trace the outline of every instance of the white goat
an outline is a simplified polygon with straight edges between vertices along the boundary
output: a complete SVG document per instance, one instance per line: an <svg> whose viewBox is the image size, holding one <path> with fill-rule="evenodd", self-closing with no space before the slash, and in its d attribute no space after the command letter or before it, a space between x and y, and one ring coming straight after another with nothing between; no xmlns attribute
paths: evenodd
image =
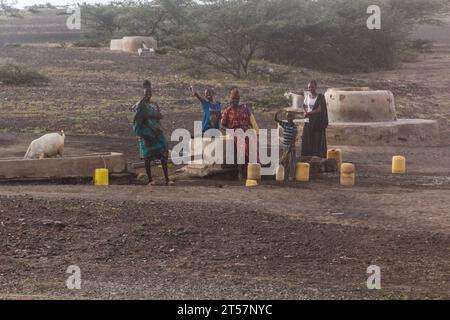
<svg viewBox="0 0 450 320"><path fill-rule="evenodd" d="M301 109L303 105L304 101L304 96L290 92L286 92L284 95L285 98L291 101L291 107L295 109Z"/></svg>
<svg viewBox="0 0 450 320"><path fill-rule="evenodd" d="M65 135L64 131L61 131L61 135L57 133L53 133L47 134L31 142L31 143L23 159L37 159L50 158L58 156L62 157L63 155L65 139Z"/></svg>

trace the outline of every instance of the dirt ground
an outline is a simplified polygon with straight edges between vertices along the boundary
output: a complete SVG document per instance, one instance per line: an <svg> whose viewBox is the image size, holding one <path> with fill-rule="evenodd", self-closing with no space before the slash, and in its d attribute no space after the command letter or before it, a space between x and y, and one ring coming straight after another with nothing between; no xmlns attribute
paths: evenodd
<svg viewBox="0 0 450 320"><path fill-rule="evenodd" d="M136 141L130 131L131 116L128 109L141 95L140 82L147 77L153 80L156 96L165 111L164 128L167 133L178 127L192 129L192 122L199 119L198 103L187 94L187 87L192 81L200 86L213 83L222 98L230 85L237 84L243 89L243 97L264 102L268 96L281 95L285 90L302 89L310 78L318 78L321 87L367 85L394 91L400 117L430 118L440 120L442 145L434 148L342 146L345 160L355 162L358 173L356 187L341 188L337 175L322 176L306 184L292 183L281 185L267 179L257 189L246 189L241 183L228 179L193 180L174 175L176 186L150 188L135 183L98 188L86 183L22 183L0 182L0 299L78 299L199 299L203 298L230 299L450 299L450 113L450 53L442 51L425 54L417 62L404 64L399 70L353 75L320 74L306 69L294 69L291 77L282 83L273 83L212 78L200 81L178 72L177 65L182 58L172 54L143 59L102 49L88 49L30 45L0 48L0 58L8 58L35 66L47 73L53 81L46 87L0 87L0 157L23 156L31 139L49 131L67 130L66 154L112 151L124 152L130 161L138 161ZM408 161L408 175L394 177L389 173L391 156L405 154ZM65 283L69 265L80 266L82 281L81 290L68 290ZM272 114L279 108L262 105L255 108L260 127L273 128ZM367 268L372 265L381 267L381 290L367 290ZM6 25L0 24L0 33L11 34ZM10 36L8 42L19 42L20 38ZM160 178L160 168L154 172Z"/></svg>
<svg viewBox="0 0 450 320"><path fill-rule="evenodd" d="M340 186L335 174L304 184L290 183L283 186L269 180L257 189L246 189L238 182L227 180L193 180L177 179L175 187L156 187L152 189L138 185L115 185L105 188L97 188L88 184L75 185L2 183L0 187L0 260L0 298L105 298L195 299L199 298L348 299L372 298L387 299L450 298L450 187L449 162L438 160L450 158L450 145L437 148L389 148L343 147L345 159L356 163L358 170L357 187L347 189ZM134 140L91 137L75 137L68 152L80 154L98 150L99 145L125 152L134 149ZM389 174L390 156L400 151L408 156L409 172L407 176L395 177ZM70 291L65 287L66 270L69 265L78 265L82 271L82 291ZM382 291L371 291L366 288L366 268L376 264L382 269ZM9 150L23 149L29 137L15 133L16 143L9 146Z"/></svg>

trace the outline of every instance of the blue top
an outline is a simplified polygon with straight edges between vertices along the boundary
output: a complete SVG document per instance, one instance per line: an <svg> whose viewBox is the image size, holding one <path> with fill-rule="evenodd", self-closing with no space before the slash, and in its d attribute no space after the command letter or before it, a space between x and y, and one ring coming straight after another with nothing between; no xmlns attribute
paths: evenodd
<svg viewBox="0 0 450 320"><path fill-rule="evenodd" d="M222 103L218 102L202 101L203 116L203 120L202 129L203 133L210 129L220 129L221 115L221 104Z"/></svg>

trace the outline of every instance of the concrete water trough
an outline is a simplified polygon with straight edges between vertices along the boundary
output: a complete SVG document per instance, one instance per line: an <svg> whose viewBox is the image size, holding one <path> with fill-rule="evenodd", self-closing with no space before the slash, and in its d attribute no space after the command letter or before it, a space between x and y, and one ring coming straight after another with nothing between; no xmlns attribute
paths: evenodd
<svg viewBox="0 0 450 320"><path fill-rule="evenodd" d="M95 170L99 168L107 168L110 174L127 174L127 164L126 157L120 153L98 153L96 154L91 154L75 156L65 156L61 158L31 159L33 160L18 158L0 158L0 179L14 179L18 180L23 179L54 179L77 178L92 178Z"/></svg>

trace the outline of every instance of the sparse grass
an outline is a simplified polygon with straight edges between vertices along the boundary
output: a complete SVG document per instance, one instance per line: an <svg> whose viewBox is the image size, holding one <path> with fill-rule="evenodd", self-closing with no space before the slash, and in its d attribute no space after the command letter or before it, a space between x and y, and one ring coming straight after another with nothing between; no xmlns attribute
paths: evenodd
<svg viewBox="0 0 450 320"><path fill-rule="evenodd" d="M253 104L254 108L264 112L268 111L279 110L283 108L290 107L289 102L282 94L272 93L270 95L255 99L250 99L249 102Z"/></svg>
<svg viewBox="0 0 450 320"><path fill-rule="evenodd" d="M7 47L16 48L21 47L22 45L18 43L8 43L3 46L6 47L9 48Z"/></svg>
<svg viewBox="0 0 450 320"><path fill-rule="evenodd" d="M0 82L6 85L38 85L47 84L50 80L47 76L41 73L37 70L29 66L9 61L0 64Z"/></svg>
<svg viewBox="0 0 450 320"><path fill-rule="evenodd" d="M168 54L170 50L170 48L166 47L162 47L160 48L156 48L155 51L156 54L163 55Z"/></svg>
<svg viewBox="0 0 450 320"><path fill-rule="evenodd" d="M250 66L250 73L248 79L263 80L273 83L281 83L286 81L291 71L290 67L282 65L272 63L262 60L255 60Z"/></svg>
<svg viewBox="0 0 450 320"><path fill-rule="evenodd" d="M99 41L91 39L84 39L73 43L73 46L76 47L80 47L95 48L102 47L102 45Z"/></svg>

